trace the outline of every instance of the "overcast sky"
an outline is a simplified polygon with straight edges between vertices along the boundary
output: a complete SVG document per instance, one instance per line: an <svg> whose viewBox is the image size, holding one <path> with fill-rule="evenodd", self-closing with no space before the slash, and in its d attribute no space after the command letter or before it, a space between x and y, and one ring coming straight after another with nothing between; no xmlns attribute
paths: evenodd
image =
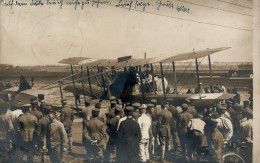
<svg viewBox="0 0 260 163"><path fill-rule="evenodd" d="M143 11L139 5L136 9L134 5L137 0L133 0L132 10L111 6L118 4L119 0L110 0L111 4L95 6L86 5L82 11L79 5L76 10L72 6L64 5L68 1L74 0L64 0L62 9L57 5L46 5L46 0L42 0L44 6L30 6L29 1L27 6L13 6L12 9L8 6L3 6L10 0L3 0L1 3L1 47L0 64L28 65L36 65L55 64L60 60L68 57L85 56L83 57L114 59L121 56L132 55L136 58L143 58L145 51L149 57L167 56L197 50L203 50L207 48L232 47L231 49L217 53L212 56L212 61L237 62L252 62L252 1L246 0L168 0L175 6L171 8L161 6L159 10L156 10L160 1L149 0L151 5ZM189 13L175 10L177 5L185 7ZM123 2L129 2L132 0L123 0ZM167 2L167 0L161 0L161 2ZM143 0L143 2L148 2L148 0Z"/></svg>

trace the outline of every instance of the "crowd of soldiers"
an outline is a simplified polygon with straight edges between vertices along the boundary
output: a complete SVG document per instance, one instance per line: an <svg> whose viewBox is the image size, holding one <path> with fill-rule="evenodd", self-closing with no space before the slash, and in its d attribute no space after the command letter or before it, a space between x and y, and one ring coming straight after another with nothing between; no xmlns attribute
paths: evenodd
<svg viewBox="0 0 260 163"><path fill-rule="evenodd" d="M243 141L253 144L252 128L253 108L251 108L248 101L244 101L242 105L235 103L232 99L224 101L218 105L207 107L197 107L191 106L188 100L179 107L171 101L165 101L161 103L154 99L147 103L141 104L136 102L126 105L121 105L118 99L112 96L110 99L110 105L106 114L101 114L102 104L97 102L94 107L89 103L85 101L85 107L81 109L82 125L82 145L86 150L86 162L150 162L152 156L156 155L160 155L160 161L164 162L166 158L172 159L180 155L183 161L194 161L195 158L199 161L200 155L203 151L203 147L207 147L207 155L209 162L222 162L222 150L224 145L232 146L234 141ZM63 157L64 152L68 153L72 151L72 125L75 115L74 110L69 107L66 100L62 100L62 108L58 111L53 109L53 106L42 101L36 98L32 98L29 104L25 104L19 101L17 107L10 107L8 101L0 100L0 162L23 162L25 154L28 162L33 162L34 155L42 155L41 160L43 163L45 154L49 155L51 162L64 162Z"/></svg>

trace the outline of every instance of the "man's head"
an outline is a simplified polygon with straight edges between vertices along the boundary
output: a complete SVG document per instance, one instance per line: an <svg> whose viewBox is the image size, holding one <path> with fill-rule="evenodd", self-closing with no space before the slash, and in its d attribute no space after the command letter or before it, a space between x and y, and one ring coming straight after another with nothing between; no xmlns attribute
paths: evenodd
<svg viewBox="0 0 260 163"><path fill-rule="evenodd" d="M138 102L136 102L132 104L132 106L134 109L135 111L137 109L142 105Z"/></svg>
<svg viewBox="0 0 260 163"><path fill-rule="evenodd" d="M46 116L47 115L51 112L52 108L52 106L48 105L47 105L43 107L43 112Z"/></svg>
<svg viewBox="0 0 260 163"><path fill-rule="evenodd" d="M122 110L123 109L119 106L116 106L115 109L114 113L116 114L114 115L120 115L120 114Z"/></svg>
<svg viewBox="0 0 260 163"><path fill-rule="evenodd" d="M131 106L127 106L125 109L125 114L128 116L132 116L134 111L134 108Z"/></svg>
<svg viewBox="0 0 260 163"><path fill-rule="evenodd" d="M226 111L226 105L224 104L218 104L217 106L217 110L216 111L221 115L225 113Z"/></svg>
<svg viewBox="0 0 260 163"><path fill-rule="evenodd" d="M37 98L32 98L30 101L32 109L33 108L37 108L38 107L38 103Z"/></svg>
<svg viewBox="0 0 260 163"><path fill-rule="evenodd" d="M101 109L101 103L96 103L95 106L96 109Z"/></svg>
<svg viewBox="0 0 260 163"><path fill-rule="evenodd" d="M156 99L152 99L151 102L153 104L156 106L157 104L157 100Z"/></svg>
<svg viewBox="0 0 260 163"><path fill-rule="evenodd" d="M22 109L23 113L26 113L30 111L31 105L32 104L24 104Z"/></svg>
<svg viewBox="0 0 260 163"><path fill-rule="evenodd" d="M99 116L100 109L95 108L93 109L92 110L92 117L94 118Z"/></svg>
<svg viewBox="0 0 260 163"><path fill-rule="evenodd" d="M241 112L243 108L243 106L239 104L235 104L234 107L235 111L239 113L241 113Z"/></svg>
<svg viewBox="0 0 260 163"><path fill-rule="evenodd" d="M57 113L56 112L52 110L53 111L50 111L49 115L49 119L52 121L57 118Z"/></svg>
<svg viewBox="0 0 260 163"><path fill-rule="evenodd" d="M244 102L243 100L243 107L245 108L249 107L249 100L245 100Z"/></svg>
<svg viewBox="0 0 260 163"><path fill-rule="evenodd" d="M168 109L169 107L169 102L167 101L165 101L162 103L162 107L163 109L166 108Z"/></svg>
<svg viewBox="0 0 260 163"><path fill-rule="evenodd" d="M146 113L147 106L143 104L143 106L142 104L139 108L139 110L141 114Z"/></svg>
<svg viewBox="0 0 260 163"><path fill-rule="evenodd" d="M183 105L182 103L182 111L185 112L188 110L188 104L184 103Z"/></svg>

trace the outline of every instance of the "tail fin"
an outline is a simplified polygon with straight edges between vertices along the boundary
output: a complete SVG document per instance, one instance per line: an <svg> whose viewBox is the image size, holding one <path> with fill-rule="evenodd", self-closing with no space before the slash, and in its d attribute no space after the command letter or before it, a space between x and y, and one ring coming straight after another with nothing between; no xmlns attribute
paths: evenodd
<svg viewBox="0 0 260 163"><path fill-rule="evenodd" d="M20 80L19 89L18 90L19 92L30 89L32 88L24 77L25 76L21 75Z"/></svg>

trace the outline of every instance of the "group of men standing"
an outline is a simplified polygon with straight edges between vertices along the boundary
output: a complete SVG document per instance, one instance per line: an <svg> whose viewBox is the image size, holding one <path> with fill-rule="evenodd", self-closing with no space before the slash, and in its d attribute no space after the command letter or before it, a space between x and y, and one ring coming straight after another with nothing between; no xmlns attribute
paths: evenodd
<svg viewBox="0 0 260 163"><path fill-rule="evenodd" d="M148 103L142 104L135 102L123 107L115 97L110 97L110 106L107 113L101 114L102 107L100 102L93 106L86 102L82 112L83 121L82 122L82 144L86 149L88 162L150 162L152 154L159 154L161 163L166 159L172 159L179 156L185 161L199 160L199 156L203 151L203 146L208 148L208 159L212 162L222 162L222 152L223 144L229 144L231 147L233 141L241 140L251 143L253 142L252 133L252 108L250 108L246 100L243 105L233 103L228 99L224 103L209 107L195 107L190 105L188 100L180 106L173 105L171 101L165 101L160 105L155 98ZM53 106L46 104L43 100L39 103L37 99L31 99L30 104L18 103L16 107L10 107L9 103L3 100L0 101L0 162L22 162L25 154L27 162L33 162L34 155L41 155L42 162L46 158L43 156L47 153L50 157L50 162L62 162L63 152L72 151L72 125L74 118L74 111L67 104L66 100L62 100L62 105L59 112L54 110Z"/></svg>
<svg viewBox="0 0 260 163"><path fill-rule="evenodd" d="M1 153L0 162L24 162L24 156L26 156L26 162L34 162L34 155L41 155L41 162L46 161L44 156L47 152L50 157L51 162L62 162L63 153L69 146L69 150L71 150L72 141L71 140L71 128L74 116L74 113L72 109L66 106L66 100L61 101L63 105L60 114L53 110L53 106L47 104L43 101L39 106L37 98L32 98L30 104L25 104L19 101L15 107L10 107L9 103L3 100L0 101L0 119L1 123L0 128Z"/></svg>

